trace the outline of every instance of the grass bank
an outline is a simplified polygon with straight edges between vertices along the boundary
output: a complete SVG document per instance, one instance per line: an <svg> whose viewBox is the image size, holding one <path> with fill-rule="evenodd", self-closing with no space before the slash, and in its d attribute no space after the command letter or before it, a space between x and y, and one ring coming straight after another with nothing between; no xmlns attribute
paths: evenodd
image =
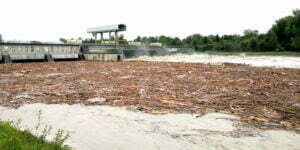
<svg viewBox="0 0 300 150"><path fill-rule="evenodd" d="M26 131L21 131L17 126L12 124L13 123L5 122L1 122L0 120L0 150L70 150L72 149L67 146L63 146L64 141L68 138L67 137L63 135L63 131L58 131L53 141L46 141L46 132L43 132L43 134L39 136L35 136L30 133L29 131L25 130Z"/></svg>

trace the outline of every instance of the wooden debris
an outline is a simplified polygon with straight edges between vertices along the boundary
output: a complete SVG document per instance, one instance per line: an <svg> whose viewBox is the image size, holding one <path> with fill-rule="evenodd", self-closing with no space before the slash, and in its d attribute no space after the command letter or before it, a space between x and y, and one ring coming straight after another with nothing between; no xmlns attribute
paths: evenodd
<svg viewBox="0 0 300 150"><path fill-rule="evenodd" d="M252 67L245 65L232 64L216 65L210 65L194 63L147 62L140 61L126 62L101 62L75 61L74 62L38 63L29 63L4 65L0 63L0 105L12 107L17 107L29 103L59 103L96 105L133 106L138 110L153 114L178 113L194 113L209 111L215 112L232 113L240 116L242 120L260 128L286 128L299 130L300 118L299 99L300 101L300 69L282 69L266 67ZM97 97L100 97L107 100L102 102L94 102L92 103L86 100ZM15 98L23 93L30 93L31 99L24 97Z"/></svg>

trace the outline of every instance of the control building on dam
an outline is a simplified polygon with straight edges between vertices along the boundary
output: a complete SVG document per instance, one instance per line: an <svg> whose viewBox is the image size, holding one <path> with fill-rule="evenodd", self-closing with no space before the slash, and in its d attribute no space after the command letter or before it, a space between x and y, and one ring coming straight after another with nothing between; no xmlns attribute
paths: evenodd
<svg viewBox="0 0 300 150"><path fill-rule="evenodd" d="M0 62L7 63L11 63L15 61L29 61L42 60L52 62L58 60L81 60L104 61L121 61L125 58L134 57L145 55L165 55L169 54L168 50L161 46L153 46L122 44L118 44L118 32L126 31L126 25L122 24L117 25L107 26L91 28L87 29L87 32L92 34L97 42L97 35L100 35L100 39L102 44L91 43L87 44L60 44L38 43L22 43L0 42ZM112 32L115 40L114 44L103 44L104 42L103 34L108 33L110 38L112 37Z"/></svg>

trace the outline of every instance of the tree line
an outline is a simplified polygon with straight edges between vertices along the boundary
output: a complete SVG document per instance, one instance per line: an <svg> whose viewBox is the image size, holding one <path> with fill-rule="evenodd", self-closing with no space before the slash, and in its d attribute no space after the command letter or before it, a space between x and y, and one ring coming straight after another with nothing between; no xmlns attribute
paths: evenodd
<svg viewBox="0 0 300 150"><path fill-rule="evenodd" d="M151 37L142 37L138 36L134 41L148 43L159 42L167 46L190 47L197 51L213 51L211 50L220 51L293 51L300 52L300 10L294 10L292 16L287 16L276 21L275 23L267 33L260 33L256 30L251 30L249 29L245 30L243 35L239 35L235 34L231 35L212 35L206 36L199 34L194 34L187 37L181 40L180 38L176 37L175 38L166 36Z"/></svg>

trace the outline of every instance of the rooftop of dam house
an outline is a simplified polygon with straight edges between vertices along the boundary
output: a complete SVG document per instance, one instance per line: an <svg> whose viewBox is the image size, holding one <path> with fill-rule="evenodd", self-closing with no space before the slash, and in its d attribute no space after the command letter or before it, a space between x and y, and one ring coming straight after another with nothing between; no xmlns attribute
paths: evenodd
<svg viewBox="0 0 300 150"><path fill-rule="evenodd" d="M117 40L118 42L118 32L125 31L126 31L126 25L124 24L117 24L119 25L114 25L104 26L89 28L87 29L87 33L90 33L94 36L95 40L96 43L97 39L97 35L100 34L100 40L103 41L104 39L104 38L103 34L105 33L109 33L109 38L113 37L112 36L111 33L113 32L115 34L114 37L115 40L118 44Z"/></svg>
<svg viewBox="0 0 300 150"><path fill-rule="evenodd" d="M115 32L126 31L126 25L124 24L117 24L119 25L114 25L104 26L89 28L87 30L88 33L100 33Z"/></svg>

